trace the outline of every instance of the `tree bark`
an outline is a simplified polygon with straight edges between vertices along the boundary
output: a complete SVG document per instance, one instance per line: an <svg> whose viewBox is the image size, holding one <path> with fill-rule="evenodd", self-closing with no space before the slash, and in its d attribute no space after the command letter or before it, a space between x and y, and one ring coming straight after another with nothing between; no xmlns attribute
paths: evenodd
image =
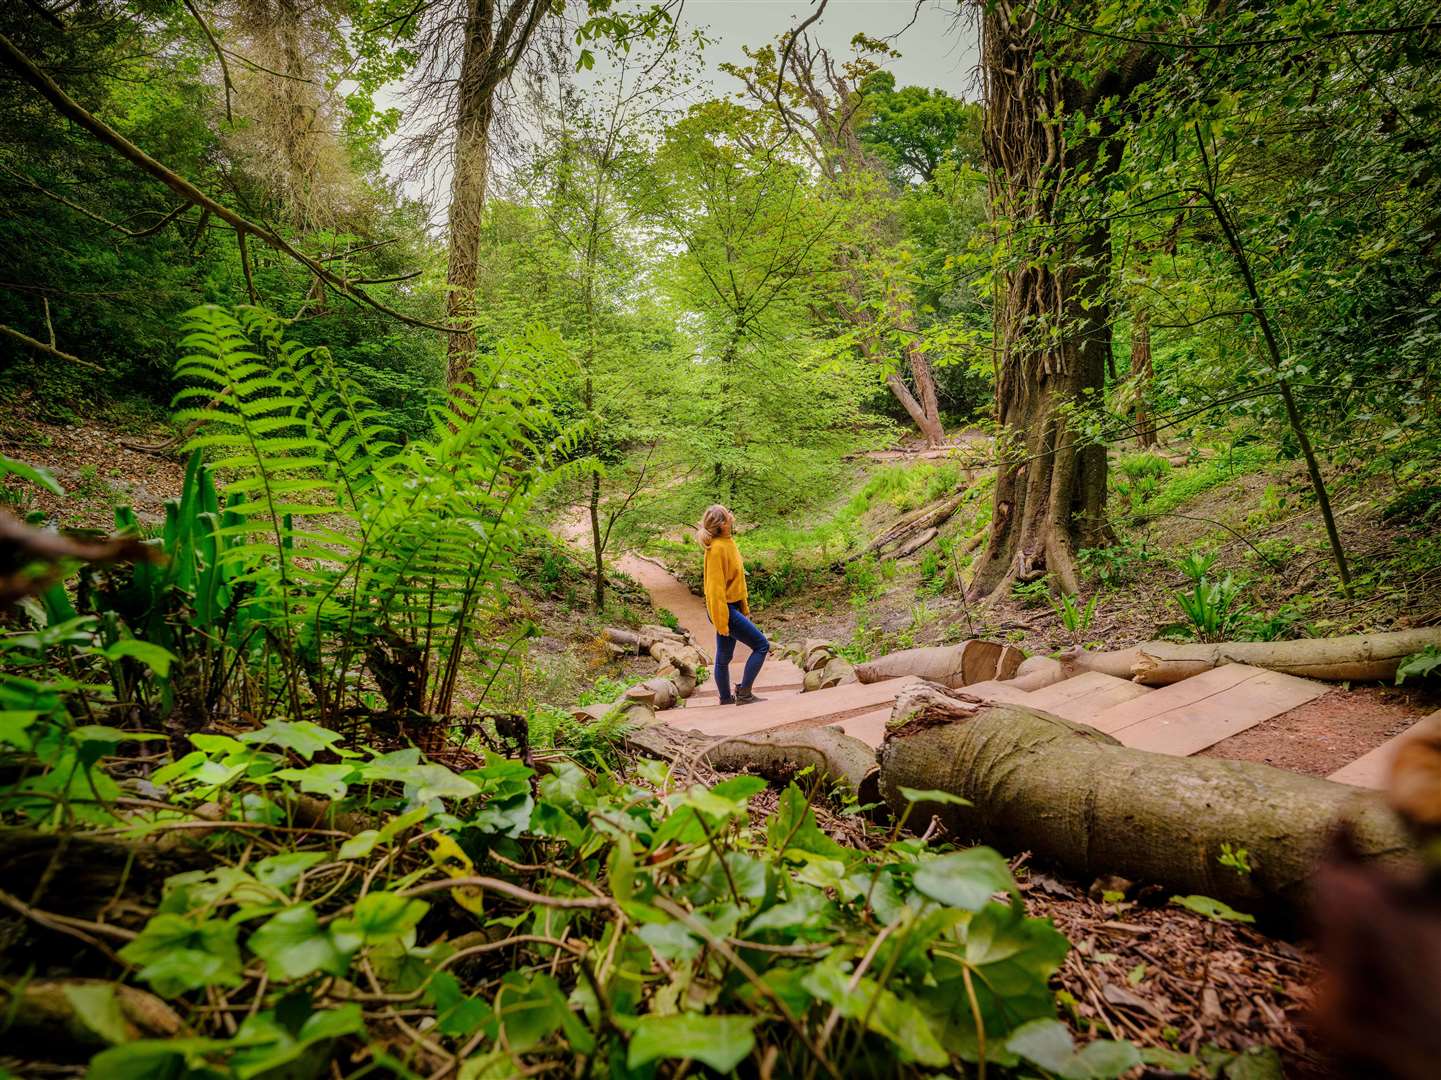
<svg viewBox="0 0 1441 1080"><path fill-rule="evenodd" d="M1150 400L1153 388L1154 376L1149 325L1150 311L1142 306L1134 311L1131 332L1131 359L1130 372L1135 396L1135 430L1138 447L1148 449L1158 444L1157 431L1151 411Z"/></svg>
<svg viewBox="0 0 1441 1080"><path fill-rule="evenodd" d="M1177 893L1206 895L1244 909L1293 916L1303 910L1313 869L1339 819L1347 819L1359 850L1371 862L1408 864L1413 852L1402 825L1377 794L1251 762L1176 757L1130 749L1091 728L1019 707L978 707L958 700L943 709L939 688L923 688L919 709L908 694L897 701L893 730L880 754L882 794L895 813L906 807L900 787L945 791L970 801L966 806L924 802L913 811L918 821L934 813L957 839L987 842L1007 852L1027 851L1086 880L1100 874L1118 874L1136 881L1158 883ZM1222 843L1247 848L1253 871L1242 875L1218 862Z"/></svg>
<svg viewBox="0 0 1441 1080"><path fill-rule="evenodd" d="M460 69L455 92L453 171L449 212L449 243L447 273L447 316L453 331L448 340L448 378L451 385L467 380L477 341L474 331L475 299L486 192L490 170L491 128L495 110L495 94L525 52L545 15L552 10L552 0L468 0ZM448 32L450 24L444 21L438 33Z"/></svg>
<svg viewBox="0 0 1441 1080"><path fill-rule="evenodd" d="M1083 443L1069 412L1100 399L1111 342L1109 289L1111 240L1109 220L1093 207L1077 206L1073 189L1075 175L1089 175L1088 191L1100 188L1116 168L1121 153L1113 141L1116 122L1106 118L1085 140L1068 141L1066 127L1104 98L1122 98L1151 75L1155 61L1148 49L1137 48L1084 84L1057 72L1060 45L1044 39L1038 15L1000 4L985 8L982 29L987 117L984 141L994 214L1008 224L1013 263L1000 274L994 313L998 360L996 409L1001 439L990 537L968 592L977 599L1049 573L1064 592L1077 592L1076 550L1105 543L1111 534L1105 521L1106 457L1103 445ZM1050 64L1047 78L1037 76L1041 64Z"/></svg>

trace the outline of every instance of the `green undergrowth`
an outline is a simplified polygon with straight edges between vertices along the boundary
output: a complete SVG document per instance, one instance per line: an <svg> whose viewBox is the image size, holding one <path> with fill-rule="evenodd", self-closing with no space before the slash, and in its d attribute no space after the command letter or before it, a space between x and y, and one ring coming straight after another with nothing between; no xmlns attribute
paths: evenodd
<svg viewBox="0 0 1441 1080"><path fill-rule="evenodd" d="M489 750L463 769L428 760L418 749L375 750L313 723L273 720L255 731L192 734L147 777L147 799L134 799L133 753L152 736L76 721L54 687L6 685L2 766L26 778L0 793L5 824L122 842L181 842L191 868L159 881L147 902L143 879L131 882L131 901L86 958L90 990L74 1000L75 1022L96 1052L87 1076L136 1079L427 1075L454 1062L463 1080L533 1074L549 1064L617 1077L669 1076L683 1059L720 1073L925 1076L985 1061L994 1074L1116 1077L1156 1054L1104 1038L1076 1047L1049 984L1070 946L1049 920L1028 917L1006 862L991 848L948 849L827 809L820 788L790 784L756 814L766 781L744 775L709 786L686 783L657 761L624 773L554 757L535 767ZM7 967L43 964L49 938L43 914L58 885L7 881L30 897L28 930L10 951ZM133 1002L162 1000L186 1025L182 1037L142 1037L118 1022L122 984ZM845 819L848 844L829 835ZM87 910L71 890L66 910Z"/></svg>
<svg viewBox="0 0 1441 1080"><path fill-rule="evenodd" d="M1206 457L1187 465L1173 468L1164 460L1154 455L1137 454L1123 460L1118 471L1132 486L1140 489L1141 497L1130 502L1131 521L1138 524L1179 510L1189 501L1244 474L1260 470L1274 463L1274 453L1254 443L1223 448L1213 457ZM1147 476L1155 478L1154 488L1147 488ZM1113 478L1113 488L1119 486Z"/></svg>

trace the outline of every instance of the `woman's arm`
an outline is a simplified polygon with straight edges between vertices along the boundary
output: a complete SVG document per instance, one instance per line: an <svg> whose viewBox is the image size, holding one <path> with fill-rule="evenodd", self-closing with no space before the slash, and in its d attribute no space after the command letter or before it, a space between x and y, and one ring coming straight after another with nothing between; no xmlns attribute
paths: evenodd
<svg viewBox="0 0 1441 1080"><path fill-rule="evenodd" d="M704 564L703 589L706 606L712 623L717 633L722 636L729 636L729 610L725 597L725 575L720 552L707 551Z"/></svg>

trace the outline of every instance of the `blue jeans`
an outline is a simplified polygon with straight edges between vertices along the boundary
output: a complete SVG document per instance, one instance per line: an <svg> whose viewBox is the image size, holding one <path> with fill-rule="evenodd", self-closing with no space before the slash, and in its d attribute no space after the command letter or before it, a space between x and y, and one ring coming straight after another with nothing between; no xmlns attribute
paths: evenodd
<svg viewBox="0 0 1441 1080"><path fill-rule="evenodd" d="M741 686L748 689L752 687L767 656L769 645L767 638L742 612L739 603L729 603L729 619L730 635L717 634L714 673L720 702L726 703L732 700L729 667L738 640L751 649L751 654L745 663Z"/></svg>

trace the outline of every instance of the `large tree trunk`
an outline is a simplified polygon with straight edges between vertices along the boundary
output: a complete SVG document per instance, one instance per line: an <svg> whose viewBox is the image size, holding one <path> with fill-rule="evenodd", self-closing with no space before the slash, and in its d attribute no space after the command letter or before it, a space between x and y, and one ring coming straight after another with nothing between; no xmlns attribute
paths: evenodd
<svg viewBox="0 0 1441 1080"><path fill-rule="evenodd" d="M1303 909L1312 872L1338 820L1347 819L1358 848L1369 860L1408 863L1413 852L1402 825L1377 794L1255 763L1200 757L1182 758L1131 749L1088 727L1020 707L980 707L948 696L941 689L923 686L897 701L893 730L880 754L882 794L895 812L905 808L901 787L948 792L970 801L967 806L922 801L914 815L936 815L957 839L987 842L1007 852L1027 851L1084 879L1113 873L1140 882L1156 882L1177 893L1205 895L1244 908L1293 915ZM1253 871L1242 875L1218 861L1223 843L1246 848Z"/></svg>
<svg viewBox="0 0 1441 1080"><path fill-rule="evenodd" d="M449 244L447 274L447 312L450 322L462 331L451 335L448 344L448 380L452 385L466 379L477 345L473 328L480 242L489 169L489 130L493 115L492 86L487 86L486 71L490 65L493 37L487 3L475 0L467 24L457 104L454 163L449 211Z"/></svg>
<svg viewBox="0 0 1441 1080"><path fill-rule="evenodd" d="M974 598L985 597L1017 580L1033 580L1049 572L1064 591L1076 592L1075 551L1105 543L1106 458L1103 445L1083 445L1069 411L1100 401L1111 340L1108 282L1111 263L1110 223L1096 205L1079 206L1073 177L1089 174L1088 190L1099 190L1117 166L1120 148L1110 143L1115 121L1101 120L1100 129L1075 145L1067 141L1065 128L1104 97L1121 98L1148 76L1154 62L1138 50L1083 85L1052 70L1046 78L1037 77L1038 62L1059 60L1054 27L1045 43L1038 15L1001 3L987 8L982 21L987 120L984 140L994 212L1006 225L1013 262L1000 276L994 313L998 366L996 395L1000 453L989 542L969 591Z"/></svg>

